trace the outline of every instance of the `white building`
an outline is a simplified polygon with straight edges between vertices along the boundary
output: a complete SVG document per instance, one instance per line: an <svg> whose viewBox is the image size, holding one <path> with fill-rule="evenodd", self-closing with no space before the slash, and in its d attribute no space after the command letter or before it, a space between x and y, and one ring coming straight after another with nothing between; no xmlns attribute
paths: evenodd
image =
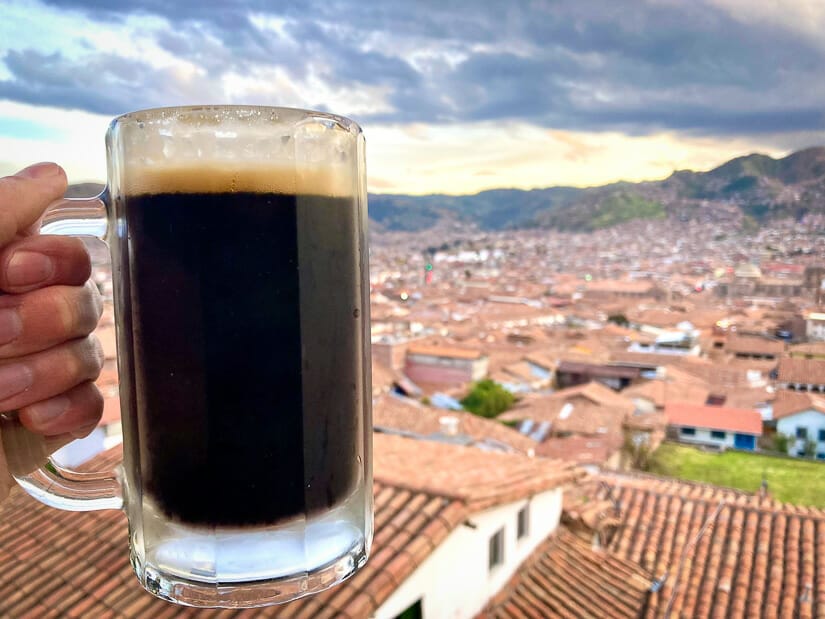
<svg viewBox="0 0 825 619"><path fill-rule="evenodd" d="M477 513L455 529L415 571L391 595L373 615L377 619L393 619L409 608L420 604L422 617L433 618L475 617L489 600L508 582L520 565L559 525L562 505L562 488L555 488L526 499L511 502Z"/></svg>
<svg viewBox="0 0 825 619"><path fill-rule="evenodd" d="M788 451L789 455L800 457L812 455L818 459L825 459L825 397L812 393L802 393L786 391L779 391L773 406L773 416L776 421L776 432L790 437ZM807 451L809 444L813 452L809 455Z"/></svg>
<svg viewBox="0 0 825 619"><path fill-rule="evenodd" d="M806 335L809 340L814 340L821 341L825 340L825 313L815 312L811 312L806 317Z"/></svg>

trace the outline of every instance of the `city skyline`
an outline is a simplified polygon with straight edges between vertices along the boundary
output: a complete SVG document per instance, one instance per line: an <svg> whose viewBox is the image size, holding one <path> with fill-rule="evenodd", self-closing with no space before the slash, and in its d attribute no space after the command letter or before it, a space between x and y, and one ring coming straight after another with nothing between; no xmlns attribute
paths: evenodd
<svg viewBox="0 0 825 619"><path fill-rule="evenodd" d="M676 169L707 170L735 156L758 152L777 157L797 149L824 143L825 88L815 79L825 66L825 48L817 36L825 24L825 8L802 0L786 5L720 0L693 3L652 1L616 8L597 2L514 3L506 7L431 3L413 11L402 3L281 4L276 11L260 1L168 4L137 0L107 11L83 0L40 2L12 0L0 10L0 169L3 175L36 160L54 159L63 164L74 182L102 179L105 171L103 133L110 118L135 109L165 105L213 103L277 104L333 111L356 119L367 132L370 191L381 193L471 193L495 187L537 188L558 185L589 186L620 180L636 181L663 178Z"/></svg>

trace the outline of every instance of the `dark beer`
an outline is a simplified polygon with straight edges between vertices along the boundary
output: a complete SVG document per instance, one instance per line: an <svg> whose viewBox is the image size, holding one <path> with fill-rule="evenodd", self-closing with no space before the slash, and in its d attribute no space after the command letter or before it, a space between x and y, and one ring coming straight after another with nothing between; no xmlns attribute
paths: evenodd
<svg viewBox="0 0 825 619"><path fill-rule="evenodd" d="M139 439L134 454L144 495L171 519L194 525L239 526L275 523L319 512L338 504L352 492L358 478L365 376L353 359L362 359L365 334L360 314L365 311L359 269L361 237L354 198L315 193L311 187L290 187L292 193L281 193L276 186L235 178L224 187L203 169L195 176L169 175L126 196L114 212L126 223L120 254L122 284L131 294L123 294L120 308L126 330L134 334L121 369L136 395L123 411Z"/></svg>

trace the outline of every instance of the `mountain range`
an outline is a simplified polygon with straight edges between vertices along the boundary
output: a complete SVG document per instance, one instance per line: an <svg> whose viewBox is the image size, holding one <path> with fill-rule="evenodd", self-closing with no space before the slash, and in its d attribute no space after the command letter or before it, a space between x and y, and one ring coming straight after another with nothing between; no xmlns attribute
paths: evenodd
<svg viewBox="0 0 825 619"><path fill-rule="evenodd" d="M574 231L585 231L608 227L630 220L668 217L713 219L747 218L760 222L780 217L800 217L809 212L825 212L825 146L800 150L779 160L759 153L733 159L707 172L677 171L664 180L634 183L624 182L589 188L557 187L530 190L500 189L485 191L472 195L427 195L423 196L376 194L369 197L370 216L379 229L412 231L430 228L446 218L477 224L480 228L496 230L512 228L543 227Z"/></svg>
<svg viewBox="0 0 825 619"><path fill-rule="evenodd" d="M757 224L781 217L801 217L808 213L825 213L825 147L814 147L798 151L778 160L759 153L733 159L707 172L677 171L664 180L634 183L621 182L595 187L583 188L559 186L533 190L495 189L471 195L434 195L369 194L369 212L373 230L415 231L428 229L446 221L458 221L489 230L537 227L571 231L586 231L604 228L635 219L675 217L681 220L747 220ZM68 195L77 196L94 195L102 186L90 183L71 186Z"/></svg>

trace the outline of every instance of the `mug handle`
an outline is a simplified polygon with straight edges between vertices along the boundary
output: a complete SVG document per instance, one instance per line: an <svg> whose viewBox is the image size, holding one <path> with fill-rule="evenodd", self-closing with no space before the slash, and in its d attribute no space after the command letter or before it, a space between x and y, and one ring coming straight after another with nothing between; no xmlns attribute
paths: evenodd
<svg viewBox="0 0 825 619"><path fill-rule="evenodd" d="M15 411L0 414L0 438L10 472L21 487L34 498L49 506L70 511L87 511L103 509L121 509L123 505L123 495L121 483L115 471L99 473L83 473L61 467L50 457L49 440L45 437L31 432L22 425ZM99 195L92 198L64 198L50 205L43 216L40 234L48 234L80 236L91 236L105 241L107 233L107 210L108 194L106 189Z"/></svg>

